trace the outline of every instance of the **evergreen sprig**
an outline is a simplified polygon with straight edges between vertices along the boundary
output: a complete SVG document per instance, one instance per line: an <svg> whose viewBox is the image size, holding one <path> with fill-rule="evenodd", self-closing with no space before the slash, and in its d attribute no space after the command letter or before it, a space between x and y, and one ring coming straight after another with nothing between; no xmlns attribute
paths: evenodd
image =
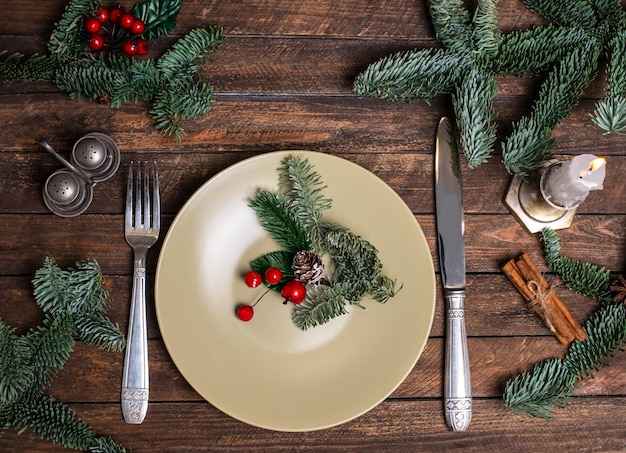
<svg viewBox="0 0 626 453"><path fill-rule="evenodd" d="M545 229L541 235L548 266L562 278L567 286L587 296L595 297L601 305L587 320L583 326L589 337L582 341L574 340L563 359L548 359L538 363L529 371L525 371L506 383L503 397L505 405L517 413L548 418L554 417L554 410L564 406L584 377L593 377L593 373L599 366L608 364L608 358L626 343L626 304L611 302L609 276L606 270L591 264L560 256L560 244L554 230Z"/></svg>
<svg viewBox="0 0 626 453"><path fill-rule="evenodd" d="M526 5L553 23L547 25L504 34L497 27L495 0L478 0L473 16L465 8L465 2L458 0L428 0L429 11L437 39L444 45L443 49L417 49L391 54L370 65L354 79L353 91L362 96L380 98L392 101L422 99L427 102L436 95L451 93L463 150L471 167L484 163L495 150L496 113L492 107L495 91L495 77L510 73L516 76L546 73L531 114L513 123L512 134L501 142L503 163L509 172L525 177L529 172L541 167L557 144L551 133L558 123L568 116L585 89L595 77L601 57L607 57L609 75L606 98L598 102L593 117L593 122L608 132L625 132L626 126L626 14L618 0L557 0L548 2L541 0L525 0Z"/></svg>
<svg viewBox="0 0 626 453"><path fill-rule="evenodd" d="M0 82L27 81L44 81L54 83L74 99L87 98L117 109L125 103L143 101L153 102L150 113L157 129L164 135L180 140L184 134L184 122L209 114L213 100L213 88L198 76L199 68L224 39L223 29L216 26L194 29L180 39L160 59L138 59L111 53L99 54L88 51L84 22L99 8L99 0L70 0L61 19L56 23L48 44L49 55L34 55L27 58L19 52L8 56L6 51L0 51ZM146 39L151 40L164 36L175 27L182 0L150 0L135 5L133 13L144 21L146 28L144 35Z"/></svg>
<svg viewBox="0 0 626 453"><path fill-rule="evenodd" d="M66 405L43 393L42 389L52 381L65 364L73 350L76 336L105 350L120 351L125 347L125 340L118 327L112 323L106 315L109 293L104 289L100 269L96 261L78 262L75 268L61 269L52 258L46 258L43 267L37 271L33 280L35 300L45 313L44 322L24 335L18 336L12 328L0 321L0 437L6 428L12 426L20 432L30 429L42 438L73 449L106 453L117 453L125 451L124 447L109 438L99 436Z"/></svg>
<svg viewBox="0 0 626 453"><path fill-rule="evenodd" d="M282 161L278 171L279 193L259 189L249 204L254 210L262 226L282 249L260 256L251 262L252 269L262 273L270 266L279 268L283 274L283 280L272 288L277 289L294 274L291 268L294 255L298 252L312 250L321 256L328 256L334 273L328 279L328 285L308 286L306 300L294 307L292 319L297 326L304 330L325 323L338 316L348 313L347 304L361 306L360 302L368 293L376 301L384 303L397 292L395 281L381 274L382 266L376 248L366 240L350 232L347 227L323 221L321 213L331 207L333 201L323 195L322 190L326 188L320 175L309 161L298 156L288 156Z"/></svg>

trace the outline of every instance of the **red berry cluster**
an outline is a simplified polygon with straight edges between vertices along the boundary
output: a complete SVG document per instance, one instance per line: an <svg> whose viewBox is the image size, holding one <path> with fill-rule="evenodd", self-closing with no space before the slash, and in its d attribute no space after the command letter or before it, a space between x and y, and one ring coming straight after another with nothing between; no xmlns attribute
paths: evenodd
<svg viewBox="0 0 626 453"><path fill-rule="evenodd" d="M253 305L242 305L238 306L236 313L239 319L243 321L250 321L254 315L254 307L265 295L270 290L276 285L282 281L283 277L282 273L277 267L270 267L265 271L263 276L259 273L255 271L250 271L245 274L244 281L248 287L255 288L265 282L269 287ZM295 304L299 304L306 298L306 289L304 284L296 280L289 280L283 286L281 290L281 296L285 298L283 304L290 302Z"/></svg>
<svg viewBox="0 0 626 453"><path fill-rule="evenodd" d="M125 39L122 45L122 50L127 56L144 55L149 51L149 45L147 41L140 36L145 31L145 23L140 19L135 17L130 13L125 12L124 8L119 4L111 9L101 8L95 12L94 17L87 18L85 22L85 29L90 36L88 42L89 48L94 51L100 51L107 45L111 46L116 42L118 33L118 27L129 33L123 33L129 37Z"/></svg>

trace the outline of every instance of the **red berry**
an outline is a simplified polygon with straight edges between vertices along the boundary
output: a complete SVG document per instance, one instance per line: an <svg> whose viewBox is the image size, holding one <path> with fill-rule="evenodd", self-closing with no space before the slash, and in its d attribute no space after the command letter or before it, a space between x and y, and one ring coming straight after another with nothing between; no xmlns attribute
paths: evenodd
<svg viewBox="0 0 626 453"><path fill-rule="evenodd" d="M130 27L130 31L134 34L138 35L144 32L145 28L145 26L144 22L140 19L135 19L132 23Z"/></svg>
<svg viewBox="0 0 626 453"><path fill-rule="evenodd" d="M129 13L125 13L120 16L118 20L118 24L123 28L128 29L130 29L135 19L133 15Z"/></svg>
<svg viewBox="0 0 626 453"><path fill-rule="evenodd" d="M128 40L124 42L123 47L123 51L126 55L131 56L137 54L138 48L137 43L133 40Z"/></svg>
<svg viewBox="0 0 626 453"><path fill-rule="evenodd" d="M237 309L236 313L239 319L243 321L248 321L252 319L254 315L254 309L249 305L240 305Z"/></svg>
<svg viewBox="0 0 626 453"><path fill-rule="evenodd" d="M147 41L143 39L139 38L137 40L137 54L140 55L144 55L148 53L149 49L149 45Z"/></svg>
<svg viewBox="0 0 626 453"><path fill-rule="evenodd" d="M97 32L100 31L101 27L101 23L98 19L94 18L88 18L85 22L85 28L87 32L92 34Z"/></svg>
<svg viewBox="0 0 626 453"><path fill-rule="evenodd" d="M281 294L287 301L291 301L295 304L299 304L303 301L306 296L306 289L304 284L298 281L294 280L290 280L282 287Z"/></svg>
<svg viewBox="0 0 626 453"><path fill-rule="evenodd" d="M115 7L110 10L108 15L111 22L116 23L119 19L122 14L124 14L124 10L123 9L119 7Z"/></svg>
<svg viewBox="0 0 626 453"><path fill-rule="evenodd" d="M278 283L282 278L282 273L278 268L274 267L271 267L266 270L264 274L265 280L268 284L272 285Z"/></svg>
<svg viewBox="0 0 626 453"><path fill-rule="evenodd" d="M244 280L247 286L252 288L256 288L257 287L261 284L263 279L260 273L254 271L250 271L245 274Z"/></svg>
<svg viewBox="0 0 626 453"><path fill-rule="evenodd" d="M100 8L95 14L96 19L100 22L103 23L107 21L109 17L109 13L107 9L105 8Z"/></svg>
<svg viewBox="0 0 626 453"><path fill-rule="evenodd" d="M90 38L88 42L88 45L91 50L96 51L101 50L104 45L104 38L97 34L93 34Z"/></svg>

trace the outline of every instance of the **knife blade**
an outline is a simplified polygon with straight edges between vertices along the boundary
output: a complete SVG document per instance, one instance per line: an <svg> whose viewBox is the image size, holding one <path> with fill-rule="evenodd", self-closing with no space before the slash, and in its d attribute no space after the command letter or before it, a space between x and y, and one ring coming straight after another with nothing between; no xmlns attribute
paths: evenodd
<svg viewBox="0 0 626 453"><path fill-rule="evenodd" d="M464 312L466 279L464 221L461 172L458 152L451 122L444 116L440 121L437 130L435 156L435 186L437 238L443 293L446 304L446 327L444 389L444 409L446 422L452 431L465 431L469 426L472 414L471 384Z"/></svg>

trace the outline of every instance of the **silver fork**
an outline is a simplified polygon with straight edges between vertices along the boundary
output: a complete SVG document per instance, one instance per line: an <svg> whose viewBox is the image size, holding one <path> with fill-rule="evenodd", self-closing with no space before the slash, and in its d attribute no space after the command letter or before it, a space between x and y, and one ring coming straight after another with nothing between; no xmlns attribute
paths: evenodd
<svg viewBox="0 0 626 453"><path fill-rule="evenodd" d="M122 382L122 410L125 421L132 424L139 424L143 422L148 408L149 380L146 314L146 257L148 249L157 241L160 229L160 202L157 169L156 162L151 165L147 162L135 164L131 162L129 170L125 217L125 238L134 251L134 271L130 314Z"/></svg>

